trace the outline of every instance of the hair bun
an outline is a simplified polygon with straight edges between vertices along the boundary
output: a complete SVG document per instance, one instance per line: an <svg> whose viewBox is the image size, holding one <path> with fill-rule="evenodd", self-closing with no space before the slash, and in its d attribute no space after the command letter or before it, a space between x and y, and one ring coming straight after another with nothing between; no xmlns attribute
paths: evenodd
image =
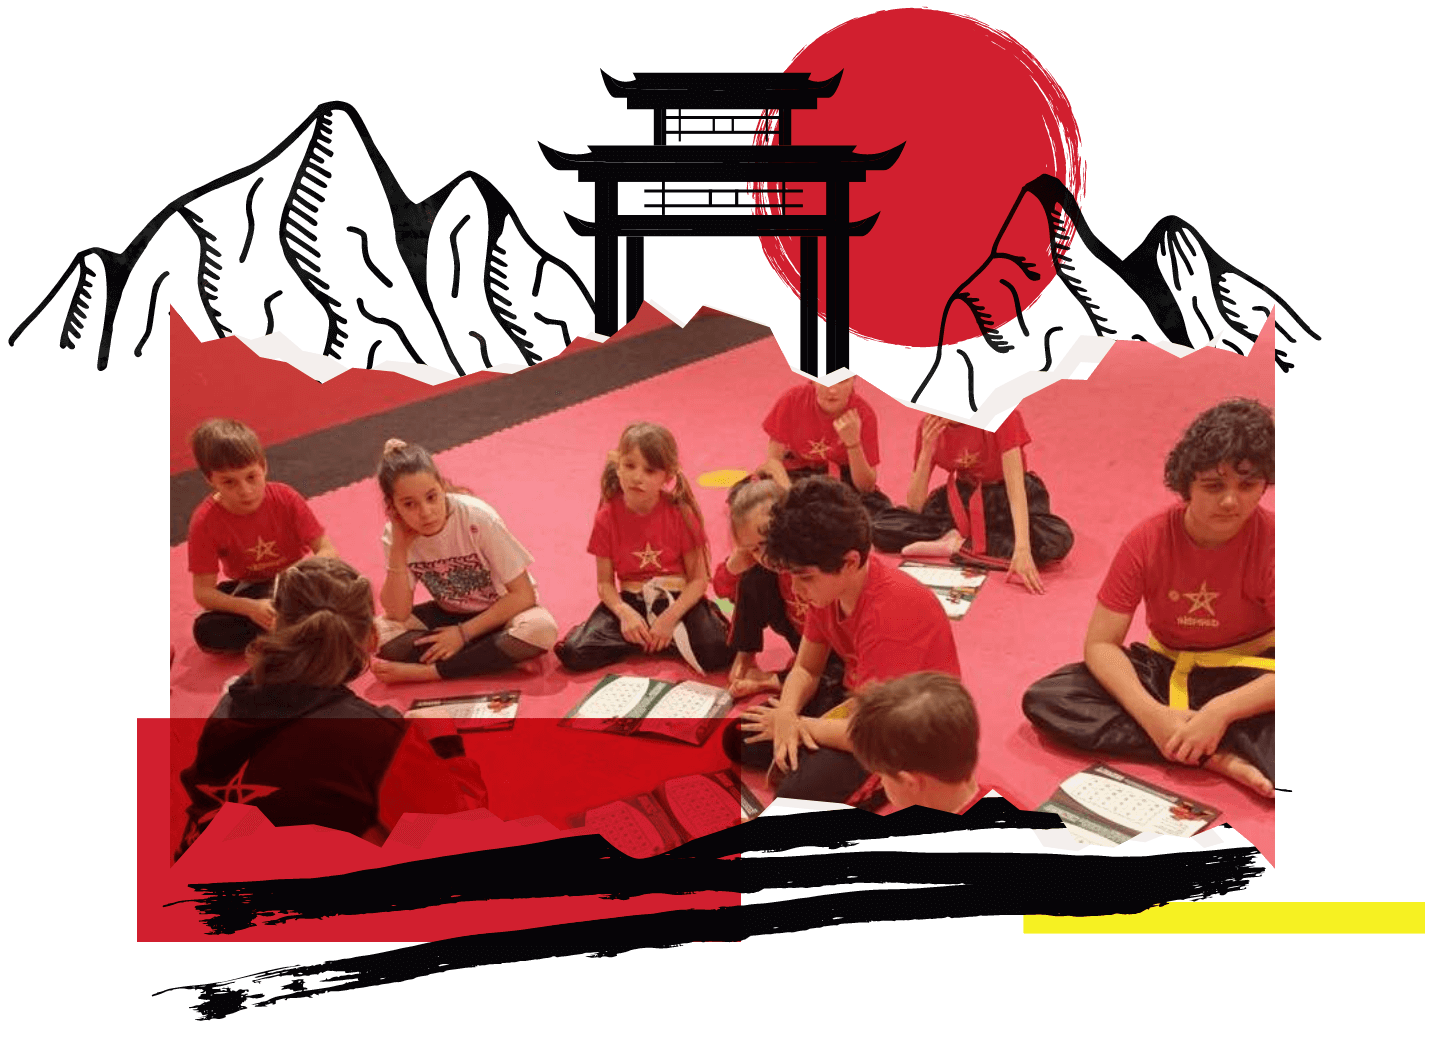
<svg viewBox="0 0 1436 1040"><path fill-rule="evenodd" d="M408 447L407 443L401 439L397 438L390 438L385 442L382 453L386 455L395 452L400 451Z"/></svg>

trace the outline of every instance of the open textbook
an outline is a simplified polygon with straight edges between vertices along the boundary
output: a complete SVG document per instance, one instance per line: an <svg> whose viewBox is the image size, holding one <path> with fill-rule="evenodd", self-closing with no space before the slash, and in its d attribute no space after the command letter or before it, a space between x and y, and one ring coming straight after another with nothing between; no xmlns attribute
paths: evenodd
<svg viewBox="0 0 1436 1040"><path fill-rule="evenodd" d="M1201 831L1213 822L1220 813L1219 809L1146 782L1100 762L1062 781L1058 789L1036 809L1058 814L1074 838L1087 844L1116 846L1142 833L1189 837Z"/></svg>
<svg viewBox="0 0 1436 1040"><path fill-rule="evenodd" d="M986 571L977 567L936 562L904 561L899 568L933 591L943 606L949 618L961 619L970 607L987 576Z"/></svg>
<svg viewBox="0 0 1436 1040"><path fill-rule="evenodd" d="M516 690L498 692L465 694L457 696L416 699L405 714L408 719L441 718L454 720L458 732L467 732L513 728L518 711L520 693Z"/></svg>
<svg viewBox="0 0 1436 1040"><path fill-rule="evenodd" d="M761 804L749 789L730 772L688 775L668 780L652 791L608 803L590 810L574 820L573 824L597 832L625 855L641 858L659 854L691 840L748 821L763 811Z"/></svg>
<svg viewBox="0 0 1436 1040"><path fill-rule="evenodd" d="M732 699L726 690L694 681L672 682L630 675L608 674L563 718L562 725L614 733L664 736L694 744L702 744L732 707Z"/></svg>

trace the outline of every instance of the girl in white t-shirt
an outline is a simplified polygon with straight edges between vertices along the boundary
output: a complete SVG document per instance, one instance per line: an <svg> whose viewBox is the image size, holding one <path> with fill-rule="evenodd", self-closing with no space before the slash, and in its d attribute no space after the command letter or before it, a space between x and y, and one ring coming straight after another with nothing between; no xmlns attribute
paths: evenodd
<svg viewBox="0 0 1436 1040"><path fill-rule="evenodd" d="M380 594L385 622L380 627L387 637L371 670L386 683L456 678L502 670L551 650L557 638L556 623L548 611L538 605L536 587L527 570L533 559L490 506L444 481L427 450L393 438L387 442L376 474L390 520L382 535L388 569ZM433 599L416 605L413 597L417 582L426 587Z"/></svg>

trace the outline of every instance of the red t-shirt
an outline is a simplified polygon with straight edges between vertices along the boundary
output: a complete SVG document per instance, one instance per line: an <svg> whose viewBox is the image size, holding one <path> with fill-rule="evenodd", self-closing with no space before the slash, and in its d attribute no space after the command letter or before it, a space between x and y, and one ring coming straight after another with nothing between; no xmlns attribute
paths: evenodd
<svg viewBox="0 0 1436 1040"><path fill-rule="evenodd" d="M1168 649L1197 650L1232 646L1275 629L1275 515L1260 506L1232 539L1215 549L1198 547L1183 528L1184 503L1179 503L1140 524L1125 538L1097 595L1100 603L1116 613L1130 615L1144 602L1148 628Z"/></svg>
<svg viewBox="0 0 1436 1040"><path fill-rule="evenodd" d="M685 575L683 557L689 551L704 544L703 536L684 517L678 506L666 497L661 497L657 506L647 516L634 513L625 504L621 494L600 508L596 516L587 550L591 555L611 559L618 581L645 581L656 576Z"/></svg>
<svg viewBox="0 0 1436 1040"><path fill-rule="evenodd" d="M848 451L833 426L836 416L829 416L817 405L816 384L806 382L783 392L763 422L763 429L771 439L784 445L789 451L783 462L788 469L821 467L831 463L841 467L848 464ZM871 406L854 390L845 411L855 408L861 421L860 442L869 465L876 466L880 460L877 416Z"/></svg>
<svg viewBox="0 0 1436 1040"><path fill-rule="evenodd" d="M223 574L229 579L251 581L267 580L304 557L313 541L323 535L324 530L303 497L289 486L278 482L267 482L260 507L252 514L241 516L229 512L211 496L196 509L191 520L188 539L189 572L196 574Z"/></svg>
<svg viewBox="0 0 1436 1040"><path fill-rule="evenodd" d="M959 676L960 669L950 621L934 593L907 574L892 567L874 555L869 555L867 578L852 613L842 618L837 601L825 607L812 606L807 610L804 638L824 643L844 660L848 688L855 691L870 682L887 680L922 671L937 671Z"/></svg>
<svg viewBox="0 0 1436 1040"><path fill-rule="evenodd" d="M970 484L999 482L1003 480L1002 455L1013 448L1022 449L1032 441L1019 412L1014 410L994 433L961 423L951 423L942 432L935 447L933 459L934 467L954 473L959 481ZM922 443L922 423L920 419L915 432L914 463L920 454ZM1026 470L1025 450L1022 464Z"/></svg>
<svg viewBox="0 0 1436 1040"><path fill-rule="evenodd" d="M797 632L801 633L804 629L807 613L810 607L807 601L798 595L794 589L791 574L779 570L776 575L780 593L784 603L787 616ZM714 593L718 596L731 601L735 600L741 578L729 570L726 559L718 563L713 573L712 582Z"/></svg>

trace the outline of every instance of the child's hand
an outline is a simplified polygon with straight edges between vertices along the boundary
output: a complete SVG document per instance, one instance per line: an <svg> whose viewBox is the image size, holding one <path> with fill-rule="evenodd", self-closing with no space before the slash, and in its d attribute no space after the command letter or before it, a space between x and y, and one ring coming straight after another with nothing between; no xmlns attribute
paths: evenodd
<svg viewBox="0 0 1436 1040"><path fill-rule="evenodd" d="M407 559L408 550L418 535L391 506L385 510L390 523L390 530L391 562L397 556L401 562Z"/></svg>
<svg viewBox="0 0 1436 1040"><path fill-rule="evenodd" d="M1033 557L1030 548L1018 546L1014 551L1008 570L1008 581L1014 575L1020 578L1030 592L1040 594L1045 591Z"/></svg>
<svg viewBox="0 0 1436 1040"><path fill-rule="evenodd" d="M1227 721L1217 712L1205 708L1190 715L1186 722L1171 733L1166 744L1162 746L1162 752L1168 759L1190 765L1200 765L1204 759L1216 752L1227 727Z"/></svg>
<svg viewBox="0 0 1436 1040"><path fill-rule="evenodd" d="M921 425L921 451L932 453L942 434L949 424L949 420L939 416L925 415Z"/></svg>
<svg viewBox="0 0 1436 1040"><path fill-rule="evenodd" d="M633 608L624 603L617 615L619 620L622 634L625 641L641 646L646 647L649 637L649 628L643 617Z"/></svg>
<svg viewBox="0 0 1436 1040"><path fill-rule="evenodd" d="M1169 759L1174 760L1166 749L1171 740L1196 713L1192 711L1160 707L1151 717L1141 721L1141 724L1158 749Z"/></svg>
<svg viewBox="0 0 1436 1040"><path fill-rule="evenodd" d="M726 563L729 572L735 576L743 573L752 568L756 562L751 553L740 547L734 547L729 556Z"/></svg>
<svg viewBox="0 0 1436 1040"><path fill-rule="evenodd" d="M786 467L781 459L767 458L754 472L755 477L771 479L785 490L791 486L791 481Z"/></svg>
<svg viewBox="0 0 1436 1040"><path fill-rule="evenodd" d="M797 767L799 746L803 745L812 750L817 751L817 744L802 725L796 712L780 706L777 698L770 698L767 705L755 705L742 714L741 728L750 734L745 740L745 744L770 739L773 745L774 764L788 773Z"/></svg>
<svg viewBox="0 0 1436 1040"><path fill-rule="evenodd" d="M277 615L270 599L258 599L247 601L249 605L246 611L248 617L257 625L267 632L272 632L277 622Z"/></svg>
<svg viewBox="0 0 1436 1040"><path fill-rule="evenodd" d="M850 409L834 420L833 426L844 446L850 450L859 446L862 424L860 417L855 409Z"/></svg>
<svg viewBox="0 0 1436 1040"><path fill-rule="evenodd" d="M458 625L444 627L429 635L414 640L415 645L428 645L429 649L421 656L421 663L433 663L448 659L463 649L466 641Z"/></svg>
<svg viewBox="0 0 1436 1040"><path fill-rule="evenodd" d="M670 608L661 614L650 627L646 645L649 652L660 652L668 648L672 641L674 631L680 619L676 617L676 612Z"/></svg>

